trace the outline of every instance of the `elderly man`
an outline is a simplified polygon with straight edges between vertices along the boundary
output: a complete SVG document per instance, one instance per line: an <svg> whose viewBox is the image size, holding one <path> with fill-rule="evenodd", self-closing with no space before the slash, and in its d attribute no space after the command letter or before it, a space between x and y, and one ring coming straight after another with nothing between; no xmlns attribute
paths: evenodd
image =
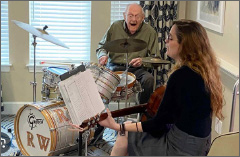
<svg viewBox="0 0 240 157"><path fill-rule="evenodd" d="M110 27L105 34L103 38L99 43L99 47L96 51L99 62L102 65L106 65L110 70L115 71L124 71L126 68L126 62L130 64L129 72L135 73L136 78L140 83L144 92L139 93L139 102L140 104L148 102L150 96L153 91L153 87L154 79L152 75L142 67L142 58L151 55L159 56L158 38L155 30L149 25L143 22L144 18L144 13L142 7L138 4L133 3L127 6L126 10L123 14L125 20L120 20L113 23ZM132 52L128 54L128 61L126 61L126 57L126 53L120 53L108 52L102 48L105 43L116 40L118 39L139 39L144 41L147 43L147 47L140 51L136 52Z"/></svg>

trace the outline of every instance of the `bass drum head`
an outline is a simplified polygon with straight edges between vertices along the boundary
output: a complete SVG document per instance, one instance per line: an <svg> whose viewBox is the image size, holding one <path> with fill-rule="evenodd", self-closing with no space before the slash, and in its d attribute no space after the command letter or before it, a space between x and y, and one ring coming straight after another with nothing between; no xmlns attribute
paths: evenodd
<svg viewBox="0 0 240 157"><path fill-rule="evenodd" d="M51 138L51 133L49 130L48 122L40 111L34 106L28 105L24 105L18 112L15 119L15 123L14 127L17 143L23 155L32 156L45 156L49 155L50 150L53 144Z"/></svg>

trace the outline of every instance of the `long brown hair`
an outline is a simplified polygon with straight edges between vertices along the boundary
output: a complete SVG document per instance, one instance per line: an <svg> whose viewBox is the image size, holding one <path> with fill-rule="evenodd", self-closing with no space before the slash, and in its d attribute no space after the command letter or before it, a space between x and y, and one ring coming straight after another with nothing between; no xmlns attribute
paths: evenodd
<svg viewBox="0 0 240 157"><path fill-rule="evenodd" d="M180 20L172 22L176 27L176 34L178 41L180 45L180 51L179 55L180 57L180 61L176 63L174 67L172 72L178 69L182 66L185 65L201 75L204 81L206 90L210 93L211 105L212 110L215 115L220 119L224 118L222 114L223 102L222 84L220 79L219 68L216 57L211 47L206 31L202 26L202 25L195 21L189 20Z"/></svg>

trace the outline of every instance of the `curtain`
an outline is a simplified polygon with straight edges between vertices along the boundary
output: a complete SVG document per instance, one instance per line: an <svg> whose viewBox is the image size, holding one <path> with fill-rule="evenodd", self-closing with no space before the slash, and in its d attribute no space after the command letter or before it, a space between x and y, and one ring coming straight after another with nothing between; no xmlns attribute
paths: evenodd
<svg viewBox="0 0 240 157"><path fill-rule="evenodd" d="M178 2L176 1L140 1L140 5L142 6L145 13L145 17L144 21L149 24L156 30L158 34L158 38L160 55L162 59L172 61L170 62L174 64L173 60L170 59L166 54L165 40L169 31L170 31L173 21L173 20L177 19L177 14ZM162 65L162 66L158 68L157 75L157 85L163 85L167 80L168 79L167 74L170 68L171 68L171 64L167 65Z"/></svg>

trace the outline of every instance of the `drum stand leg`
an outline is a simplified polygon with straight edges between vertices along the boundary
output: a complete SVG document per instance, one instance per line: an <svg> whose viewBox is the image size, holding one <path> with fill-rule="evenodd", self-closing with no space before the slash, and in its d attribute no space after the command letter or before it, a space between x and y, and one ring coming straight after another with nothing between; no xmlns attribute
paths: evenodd
<svg viewBox="0 0 240 157"><path fill-rule="evenodd" d="M120 100L117 100L118 106L118 111L120 108ZM117 117L117 123L119 123L119 117Z"/></svg>
<svg viewBox="0 0 240 157"><path fill-rule="evenodd" d="M36 51L35 53L36 49L36 45L37 45L36 41L36 37L37 36L33 35L34 41L32 44L34 47L34 81L29 83L31 84L29 85L33 85L33 102L36 103L36 88L37 84L36 79L36 62L35 64L36 60Z"/></svg>
<svg viewBox="0 0 240 157"><path fill-rule="evenodd" d="M156 84L157 72L157 68L152 69L154 70L154 78L153 91L156 89Z"/></svg>
<svg viewBox="0 0 240 157"><path fill-rule="evenodd" d="M85 140L85 156L87 156L87 150L88 152L87 148L88 144L88 139L90 132L91 131L87 131L86 133Z"/></svg>
<svg viewBox="0 0 240 157"><path fill-rule="evenodd" d="M126 87L125 98L125 108L127 108L127 104L128 94L128 51L126 48L126 85L125 89ZM124 118L125 122L127 120L127 116L125 116Z"/></svg>
<svg viewBox="0 0 240 157"><path fill-rule="evenodd" d="M78 146L78 156L82 156L82 134L83 133L79 132Z"/></svg>

